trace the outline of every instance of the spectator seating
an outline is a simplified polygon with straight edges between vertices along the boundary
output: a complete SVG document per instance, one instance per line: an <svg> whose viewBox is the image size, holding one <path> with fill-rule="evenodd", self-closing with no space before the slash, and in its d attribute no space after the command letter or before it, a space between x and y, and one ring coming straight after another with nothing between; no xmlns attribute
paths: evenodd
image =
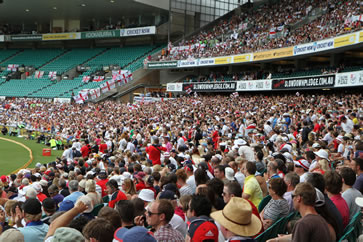
<svg viewBox="0 0 363 242"><path fill-rule="evenodd" d="M268 195L264 197L261 201L258 207L258 211L261 212L271 199L272 197L269 195Z"/></svg>
<svg viewBox="0 0 363 242"><path fill-rule="evenodd" d="M16 64L28 66L34 66L36 69L40 67L58 56L64 53L64 50L60 49L27 49L8 59L0 65L6 67L10 64Z"/></svg>
<svg viewBox="0 0 363 242"><path fill-rule="evenodd" d="M21 97L26 97L33 92L39 89L44 88L47 86L52 85L52 81L51 81L46 77L45 77L37 79L38 78L28 78L25 80L13 79L3 83L1 86L0 91L0 95L6 96Z"/></svg>

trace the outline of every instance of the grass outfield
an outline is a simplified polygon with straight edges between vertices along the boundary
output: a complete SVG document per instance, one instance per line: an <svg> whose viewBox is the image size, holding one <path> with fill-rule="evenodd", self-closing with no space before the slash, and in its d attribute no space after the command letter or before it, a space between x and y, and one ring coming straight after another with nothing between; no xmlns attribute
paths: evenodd
<svg viewBox="0 0 363 242"><path fill-rule="evenodd" d="M29 153L26 149L21 146L11 142L3 141L5 140L0 140L0 175L5 175L9 174L13 171L24 165L25 163L29 161ZM24 138L20 138L11 136L5 136L1 135L0 137L13 140L23 144L32 150L33 156L33 162L29 165L30 169L34 167L36 163L40 162L41 163L47 163L55 160L56 157L62 155L63 151L52 150L52 156L42 156L43 148L50 148L43 144L39 144L34 140L25 140Z"/></svg>

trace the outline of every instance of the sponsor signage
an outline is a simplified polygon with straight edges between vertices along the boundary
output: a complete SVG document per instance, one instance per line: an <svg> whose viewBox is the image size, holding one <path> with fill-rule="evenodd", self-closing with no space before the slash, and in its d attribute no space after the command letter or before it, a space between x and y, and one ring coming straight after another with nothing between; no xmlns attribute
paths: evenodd
<svg viewBox="0 0 363 242"><path fill-rule="evenodd" d="M183 90L185 91L189 89L194 92L212 92L221 91L221 92L225 91L227 92L236 90L237 82L221 82L217 83L184 83L183 86Z"/></svg>
<svg viewBox="0 0 363 242"><path fill-rule="evenodd" d="M328 39L330 40L317 41L317 42L305 44L294 46L293 51L293 55L300 55L314 53L316 52L328 50L334 48L334 40L332 39Z"/></svg>
<svg viewBox="0 0 363 242"><path fill-rule="evenodd" d="M349 45L355 44L356 40L356 34L348 34L350 35L341 36L343 37L338 37L334 39L334 48L341 47Z"/></svg>
<svg viewBox="0 0 363 242"><path fill-rule="evenodd" d="M218 58L215 58L215 63L216 65L223 64L227 64L232 63L232 57L222 57Z"/></svg>
<svg viewBox="0 0 363 242"><path fill-rule="evenodd" d="M178 67L189 67L198 66L198 61L200 60L196 59L193 59L195 60L184 60L178 61Z"/></svg>
<svg viewBox="0 0 363 242"><path fill-rule="evenodd" d="M363 42L363 32L362 30L359 34L359 42Z"/></svg>
<svg viewBox="0 0 363 242"><path fill-rule="evenodd" d="M271 90L272 88L272 81L270 80L254 80L252 81L238 81L237 84L236 91L258 91Z"/></svg>
<svg viewBox="0 0 363 242"><path fill-rule="evenodd" d="M357 72L344 73L340 73L336 74L335 88L336 87L344 87L359 86L363 86L363 71L355 71Z"/></svg>
<svg viewBox="0 0 363 242"><path fill-rule="evenodd" d="M183 83L168 83L167 86L167 92L182 92L183 90Z"/></svg>
<svg viewBox="0 0 363 242"><path fill-rule="evenodd" d="M58 33L56 34L43 34L42 39L45 40L64 40L77 39L77 33Z"/></svg>
<svg viewBox="0 0 363 242"><path fill-rule="evenodd" d="M4 42L5 40L5 36L4 35L0 35L0 42Z"/></svg>
<svg viewBox="0 0 363 242"><path fill-rule="evenodd" d="M293 55L293 47L289 47L285 48L277 49L266 51L261 52L253 53L253 61L267 60L270 59L279 58L288 57Z"/></svg>
<svg viewBox="0 0 363 242"><path fill-rule="evenodd" d="M252 60L252 54L245 54L241 55L233 56L233 63L237 63L248 62Z"/></svg>
<svg viewBox="0 0 363 242"><path fill-rule="evenodd" d="M166 61L164 62L148 62L147 64L147 68L150 69L167 68L174 68L178 67L178 61Z"/></svg>
<svg viewBox="0 0 363 242"><path fill-rule="evenodd" d="M71 103L71 98L54 98L54 103Z"/></svg>
<svg viewBox="0 0 363 242"><path fill-rule="evenodd" d="M320 76L304 77L298 78L280 79L272 80L272 89L294 89L313 88L317 88L334 87L335 81L335 75L326 75L324 76Z"/></svg>
<svg viewBox="0 0 363 242"><path fill-rule="evenodd" d="M42 40L42 35L38 34L39 35L11 35L10 38L11 41L38 41Z"/></svg>
<svg viewBox="0 0 363 242"><path fill-rule="evenodd" d="M93 39L110 38L116 38L120 37L120 30L106 30L102 31L98 31L82 32L81 35L81 39Z"/></svg>
<svg viewBox="0 0 363 242"><path fill-rule="evenodd" d="M120 31L120 36L122 37L131 36L135 36L148 35L155 34L156 32L156 27L154 26L149 26L147 27L134 28L122 29Z"/></svg>
<svg viewBox="0 0 363 242"><path fill-rule="evenodd" d="M198 59L198 66L203 66L214 65L215 63L215 59L213 58L209 58L211 59Z"/></svg>

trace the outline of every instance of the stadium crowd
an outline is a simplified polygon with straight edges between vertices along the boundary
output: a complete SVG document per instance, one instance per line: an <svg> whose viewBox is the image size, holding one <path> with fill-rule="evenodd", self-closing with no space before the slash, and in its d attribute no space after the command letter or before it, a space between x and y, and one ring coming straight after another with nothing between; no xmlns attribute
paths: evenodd
<svg viewBox="0 0 363 242"><path fill-rule="evenodd" d="M361 18L352 19L351 16L361 16L361 1L340 0L328 1L301 1L283 0L278 2L267 3L256 10L251 9L247 11L242 11L241 15L235 15L228 19L223 19L210 29L202 31L186 40L178 43L178 46L173 46L169 44L168 49L158 56L158 60L178 60L198 58L205 58L219 56L224 56L255 52L270 49L286 47L320 40L356 31L362 29ZM319 16L316 19L310 20L295 29L294 25L309 17ZM323 12L320 17L319 11Z"/></svg>
<svg viewBox="0 0 363 242"><path fill-rule="evenodd" d="M63 156L47 164L36 163L35 168L22 169L15 174L1 176L0 189L0 241L170 241L252 241L281 218L292 216L286 235L269 241L338 241L345 228L360 210L363 203L363 145L362 141L363 107L363 94L350 94L302 95L297 93L284 95L198 96L193 95L154 103L124 104L108 101L102 103L77 105L72 104L48 103L33 99L13 99L0 101L0 120L2 135L19 134L19 127L29 130L27 138L47 143L54 149L64 149Z"/></svg>

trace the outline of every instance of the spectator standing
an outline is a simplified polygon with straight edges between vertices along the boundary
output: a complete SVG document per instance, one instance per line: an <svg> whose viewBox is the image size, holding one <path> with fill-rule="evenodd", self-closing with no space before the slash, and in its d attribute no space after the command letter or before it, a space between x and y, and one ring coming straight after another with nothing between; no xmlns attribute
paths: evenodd
<svg viewBox="0 0 363 242"><path fill-rule="evenodd" d="M255 177L256 170L256 166L255 163L251 162L245 162L242 167L242 171L246 177L244 183L244 185L242 197L249 200L250 200L257 208L263 197L262 196L262 191L260 186L258 182Z"/></svg>

